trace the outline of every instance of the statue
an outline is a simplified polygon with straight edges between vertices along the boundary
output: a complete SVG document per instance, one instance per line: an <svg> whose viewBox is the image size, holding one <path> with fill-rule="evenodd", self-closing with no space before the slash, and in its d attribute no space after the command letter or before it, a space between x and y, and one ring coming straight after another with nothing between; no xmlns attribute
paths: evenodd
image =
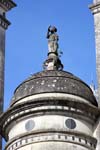
<svg viewBox="0 0 100 150"><path fill-rule="evenodd" d="M59 47L58 42L59 38L57 34L56 35L57 29L57 28L53 26L49 26L48 29L47 35L48 43L48 49L50 54L52 52L58 54L58 51L57 51Z"/></svg>
<svg viewBox="0 0 100 150"><path fill-rule="evenodd" d="M43 66L45 70L62 70L63 68L63 64L62 64L60 59L58 58L60 57L58 51L59 46L58 42L59 38L57 34L56 35L57 29L55 26L50 26L49 25L47 34L48 44L48 51L49 49L48 57L44 63Z"/></svg>

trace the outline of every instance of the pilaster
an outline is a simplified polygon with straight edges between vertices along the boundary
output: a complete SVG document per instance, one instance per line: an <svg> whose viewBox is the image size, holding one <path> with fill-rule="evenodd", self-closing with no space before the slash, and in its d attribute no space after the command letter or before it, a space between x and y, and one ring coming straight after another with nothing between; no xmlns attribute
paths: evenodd
<svg viewBox="0 0 100 150"><path fill-rule="evenodd" d="M95 34L95 38L96 52L96 70L97 74L98 88L98 104L100 108L100 1L98 1L98 2L93 4L93 5L90 6L90 8L94 16L94 20Z"/></svg>
<svg viewBox="0 0 100 150"><path fill-rule="evenodd" d="M0 115L3 111L4 95L4 72L5 68L4 70L5 66L4 68L5 64L5 32L8 27L10 24L11 23L7 20L6 16L6 12L10 10L12 8L16 6L16 4L11 0L0 0ZM0 150L2 149L2 141L0 136Z"/></svg>
<svg viewBox="0 0 100 150"><path fill-rule="evenodd" d="M97 101L98 99L98 105L100 109L100 0L94 0L92 5L90 5L90 9L94 17L94 21L95 33L95 39L96 53L96 69L97 75L98 89L98 96ZM100 119L98 122L98 125L95 131L95 135L97 139L97 141L98 141L96 150L100 150Z"/></svg>

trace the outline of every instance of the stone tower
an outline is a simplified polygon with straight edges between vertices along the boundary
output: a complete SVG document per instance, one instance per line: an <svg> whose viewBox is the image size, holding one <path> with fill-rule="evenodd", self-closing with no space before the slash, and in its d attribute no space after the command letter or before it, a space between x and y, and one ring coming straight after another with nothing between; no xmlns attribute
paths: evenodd
<svg viewBox="0 0 100 150"><path fill-rule="evenodd" d="M98 105L95 97L90 87L80 79L72 74L63 70L63 66L59 57L58 50L59 46L58 42L59 38L57 34L57 28L50 26L47 33L48 44L48 48L49 52L48 53L47 58L43 65L44 66L44 70L38 73L34 74L21 83L16 89L13 96L9 109L4 113L2 115L0 119L0 132L7 142L5 149L8 150L52 150L96 150L97 139L93 137L94 131L95 126L96 128L96 123L100 114L100 110L98 109Z"/></svg>
<svg viewBox="0 0 100 150"><path fill-rule="evenodd" d="M91 4L90 8L94 17L94 21L95 33L95 38L96 52L96 67L97 65L96 69L97 75L98 87L97 91L98 89L98 104L100 109L100 0L94 0L92 6ZM97 148L97 150L100 150L100 118L98 121L98 125L96 130L95 131L95 135L98 141Z"/></svg>
<svg viewBox="0 0 100 150"><path fill-rule="evenodd" d="M5 32L8 27L10 24L10 23L6 18L6 12L10 10L12 8L16 6L16 4L11 0L0 0L0 115L3 111L3 107L4 97L4 73L5 57ZM0 139L0 150L2 149L1 138Z"/></svg>

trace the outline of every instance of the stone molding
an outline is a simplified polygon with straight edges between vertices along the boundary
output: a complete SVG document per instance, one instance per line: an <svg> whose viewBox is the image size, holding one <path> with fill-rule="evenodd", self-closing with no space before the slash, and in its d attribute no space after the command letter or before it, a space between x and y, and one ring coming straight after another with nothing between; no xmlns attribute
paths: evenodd
<svg viewBox="0 0 100 150"><path fill-rule="evenodd" d="M83 146L90 149L91 150L95 150L97 142L98 141L94 138L90 136L85 135L87 134L82 134L77 132L73 132L59 131L52 131L54 130L47 131L49 130L45 131L45 130L41 132L36 131L38 132L33 132L25 134L23 134L19 136L14 138L10 141L7 144L5 149L8 150L17 150L17 149L30 144L45 142L58 142L56 141L60 142L64 142L71 143Z"/></svg>
<svg viewBox="0 0 100 150"><path fill-rule="evenodd" d="M92 106L93 105L85 105L81 103L81 105L80 106L78 101L78 103L68 101L70 102L68 103L67 101L67 104L65 103L62 104L62 102L56 101L57 102L52 101L48 102L49 101L44 101L44 102L36 104L32 103L33 102L19 105L16 107L12 107L5 113L1 116L1 120L2 120L0 125L0 129L2 134L6 139L6 140L8 139L7 135L9 131L9 127L11 123L14 123L14 121L22 119L28 116L28 117L33 116L39 116L44 115L44 111L45 113L45 115L54 115L71 116L73 112L73 116L84 120L90 123L90 124L94 124L96 121L100 112L97 108Z"/></svg>
<svg viewBox="0 0 100 150"><path fill-rule="evenodd" d="M0 15L0 26L5 29L7 29L10 24L10 23L4 16Z"/></svg>
<svg viewBox="0 0 100 150"><path fill-rule="evenodd" d="M18 105L22 103L24 103L28 101L28 102L31 101L36 101L34 102L39 101L48 100L46 101L54 100L54 101L58 100L62 101L62 104L64 100L67 101L73 101L82 102L88 104L89 104L91 103L87 100L83 98L76 95L69 94L63 93L58 93L54 92L52 93L48 92L50 93L35 94L30 96L27 96L23 98L19 99L16 101L15 100L13 104L12 101L10 106L12 107Z"/></svg>
<svg viewBox="0 0 100 150"><path fill-rule="evenodd" d="M92 12L94 14L100 13L100 2L98 2L98 3L90 5L89 8Z"/></svg>
<svg viewBox="0 0 100 150"><path fill-rule="evenodd" d="M16 7L16 4L11 0L0 0L0 7L1 7L6 11L8 11L14 7Z"/></svg>

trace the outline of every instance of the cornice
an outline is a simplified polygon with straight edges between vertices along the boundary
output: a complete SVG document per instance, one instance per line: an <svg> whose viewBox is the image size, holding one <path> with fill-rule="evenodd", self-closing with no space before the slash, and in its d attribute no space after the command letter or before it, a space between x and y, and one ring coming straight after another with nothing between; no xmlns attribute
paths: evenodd
<svg viewBox="0 0 100 150"><path fill-rule="evenodd" d="M6 30L11 23L7 20L4 16L0 15L0 26Z"/></svg>
<svg viewBox="0 0 100 150"><path fill-rule="evenodd" d="M90 124L94 124L94 122L96 122L100 113L100 110L95 107L94 107L91 105L87 105L83 103L79 103L67 101L66 103L64 100L63 104L60 100L56 101L50 100L52 101L44 101L36 103L33 103L32 101L28 103L28 102L24 104L19 105L14 107L12 107L6 112L1 116L0 121L1 119L0 125L1 133L6 139L7 140L8 129L11 123L12 125L14 122L24 118L25 120L25 117L37 116L41 116L45 114L46 115L54 115L71 116L73 113L73 115L75 118L79 118L84 120L90 123Z"/></svg>
<svg viewBox="0 0 100 150"><path fill-rule="evenodd" d="M14 7L18 6L11 0L0 0L0 7L1 7L6 11L8 11Z"/></svg>
<svg viewBox="0 0 100 150"><path fill-rule="evenodd" d="M93 4L89 6L89 8L92 12L94 14L100 13L100 2Z"/></svg>
<svg viewBox="0 0 100 150"><path fill-rule="evenodd" d="M93 150L96 148L97 140L94 138L85 134L79 133L81 132L68 131L64 131L58 130L60 131L50 130L43 130L41 131L37 131L29 133L23 134L14 138L10 141L8 142L6 146L6 150L14 150L12 149L17 150L17 149L27 145L36 143L45 142L61 142L72 143L77 145L81 145L82 146L90 149Z"/></svg>

